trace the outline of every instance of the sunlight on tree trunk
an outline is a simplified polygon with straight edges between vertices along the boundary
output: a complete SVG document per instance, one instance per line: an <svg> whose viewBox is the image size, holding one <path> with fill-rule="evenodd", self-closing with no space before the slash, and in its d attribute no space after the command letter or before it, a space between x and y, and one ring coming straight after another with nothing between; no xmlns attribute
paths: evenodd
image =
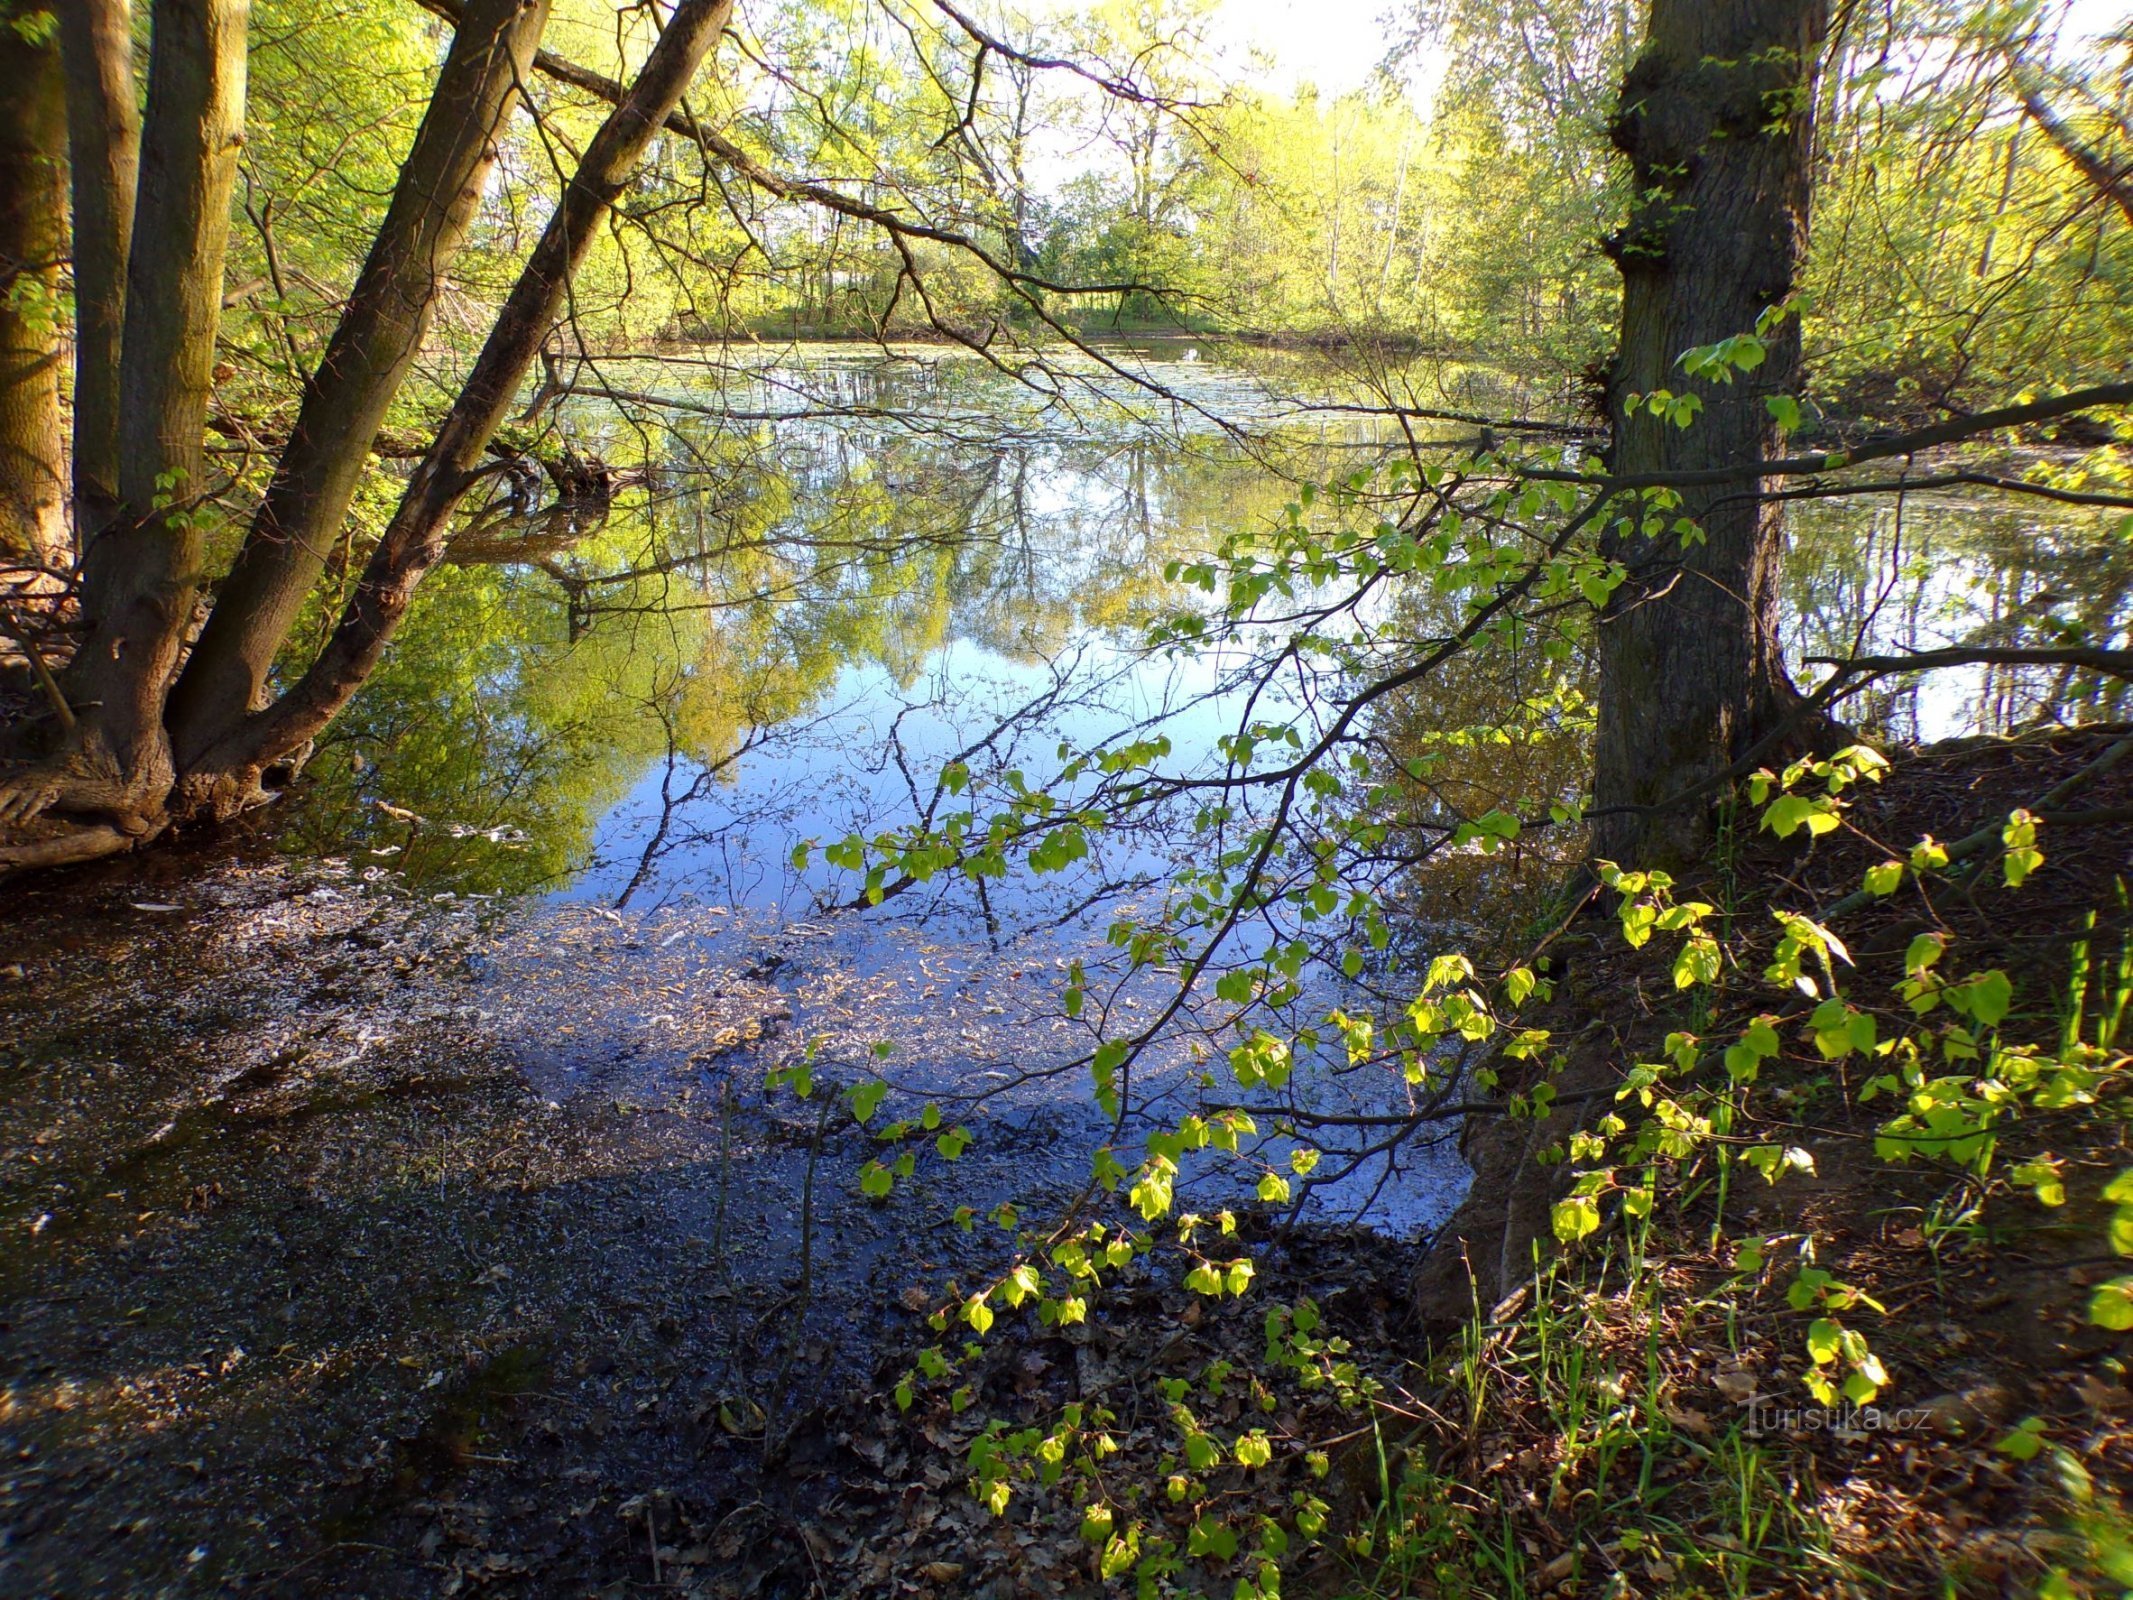
<svg viewBox="0 0 2133 1600"><path fill-rule="evenodd" d="M1685 351L1753 331L1762 312L1791 298L1807 246L1815 72L1828 24L1828 0L1656 0L1644 52L1626 76L1612 138L1631 161L1637 209L1608 247L1623 280L1622 339L1607 385L1617 475L1729 468L1782 454L1784 435L1768 400L1795 394L1800 368L1799 319L1789 316L1765 336L1760 365L1726 371L1730 382L1691 380L1678 362ZM1779 578L1784 533L1781 509L1742 486L1687 491L1678 510L1654 511L1656 529L1613 536L1604 551L1630 570L1599 625L1600 701L1594 796L1594 853L1623 863L1670 865L1693 859L1709 841L1715 793L1659 812L1644 811L1720 774L1788 716L1796 697L1779 652ZM1636 400L1661 391L1697 397L1703 408L1685 427ZM1675 521L1692 517L1700 531L1684 543Z"/></svg>
<svg viewBox="0 0 2133 1600"><path fill-rule="evenodd" d="M75 523L82 542L112 519L118 505L119 368L127 271L139 169L140 118L134 90L132 18L129 0L79 0L62 8L60 21L65 70L72 206L72 249L76 310L76 369L72 439Z"/></svg>
<svg viewBox="0 0 2133 1600"><path fill-rule="evenodd" d="M38 14L20 19L0 18L0 205L0 597L12 588L42 587L34 568L63 568L67 563L65 460L59 397L61 310L58 291L59 267L64 254L65 123L59 53L55 39L30 37L25 28Z"/></svg>
<svg viewBox="0 0 2133 1600"><path fill-rule="evenodd" d="M298 750L320 732L368 676L406 612L419 582L444 556L448 518L475 482L480 458L562 313L573 276L627 180L683 95L730 14L733 0L683 0L668 21L636 81L595 135L495 322L474 368L416 470L330 640L296 685L265 713L200 757L194 781L222 794L249 790L263 767Z"/></svg>
<svg viewBox="0 0 2133 1600"><path fill-rule="evenodd" d="M134 242L129 266L119 384L117 516L85 540L82 586L83 637L69 672L69 697L87 712L63 776L34 798L109 813L123 832L150 832L160 827L173 766L162 724L163 699L193 619L208 514L203 435L212 384L232 192L243 138L247 6L244 0L158 0Z"/></svg>
<svg viewBox="0 0 2133 1600"><path fill-rule="evenodd" d="M295 424L240 554L173 696L169 723L181 767L263 704L270 668L342 528L376 433L422 346L448 271L468 232L497 153L496 138L516 86L525 79L549 12L548 0L478 0L457 30L388 211L326 351L308 380Z"/></svg>

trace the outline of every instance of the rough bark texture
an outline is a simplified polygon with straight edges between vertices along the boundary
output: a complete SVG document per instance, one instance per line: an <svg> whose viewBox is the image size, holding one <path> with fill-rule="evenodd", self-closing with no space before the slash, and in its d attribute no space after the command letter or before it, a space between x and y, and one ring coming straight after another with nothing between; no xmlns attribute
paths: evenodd
<svg viewBox="0 0 2133 1600"><path fill-rule="evenodd" d="M297 419L233 571L218 588L216 605L172 697L169 722L180 768L263 704L269 670L338 536L384 416L419 352L451 263L464 242L496 155L496 136L517 84L526 76L549 10L549 0L478 0L466 8L385 217L326 351L306 384Z"/></svg>
<svg viewBox="0 0 2133 1600"><path fill-rule="evenodd" d="M1624 282L1620 349L1610 378L1615 470L1626 475L1729 467L1782 454L1783 437L1765 399L1796 392L1800 361L1797 318L1769 334L1764 364L1723 384L1688 378L1678 363L1683 352L1753 330L1761 313L1791 296L1807 243L1814 71L1828 25L1829 0L1654 0L1645 50L1626 77L1612 138L1630 161L1639 206L1609 247ZM1790 714L1797 700L1780 655L1778 629L1781 507L1735 489L1689 491L1656 535L1614 534L1608 552L1630 570L1599 626L1600 692L1594 799L1594 854L1631 865L1674 866L1697 857L1711 840L1713 792L1666 810L1644 811L1717 776ZM1689 428L1629 407L1630 397L1662 389L1699 395L1705 409ZM1671 526L1684 513L1701 527L1701 542L1685 546Z"/></svg>
<svg viewBox="0 0 2133 1600"><path fill-rule="evenodd" d="M97 813L127 833L151 833L162 827L173 768L161 720L165 696L191 621L203 548L204 426L211 386L232 192L243 138L247 0L157 0L136 220L136 245L129 263L119 380L118 510L84 552L81 605L85 631L68 674L68 694L82 714L76 739L63 758L15 781L0 798L0 821L53 810Z"/></svg>
<svg viewBox="0 0 2133 1600"><path fill-rule="evenodd" d="M59 51L53 42L34 43L9 22L0 18L0 565L0 597L15 587L36 587L35 567L68 565L64 448L59 407L60 327L58 300L59 264L65 252L65 124Z"/></svg>
<svg viewBox="0 0 2133 1600"><path fill-rule="evenodd" d="M255 783L262 768L297 751L325 727L373 670L423 578L444 555L448 518L477 478L482 454L563 311L570 281L616 199L724 28L733 0L682 0L669 19L637 79L594 137L496 320L464 388L419 465L326 646L300 680L280 700L205 753L197 767L198 780L220 795L242 796Z"/></svg>
<svg viewBox="0 0 2133 1600"><path fill-rule="evenodd" d="M1795 392L1800 360L1796 318L1770 335L1764 364L1724 385L1689 379L1677 363L1683 351L1754 330L1761 312L1788 299L1807 244L1813 74L1828 24L1828 0L1654 0L1645 50L1626 76L1613 137L1633 165L1639 206L1610 246L1624 281L1621 345L1609 382L1618 474L1719 470L1781 456L1783 440L1765 398ZM1778 650L1778 582L1783 536L1777 503L1759 502L1738 481L1688 492L1655 534L1615 534L1608 552L1631 572L1603 615L1595 809L1632 808L1594 817L1594 854L1640 866L1690 862L1710 843L1712 793L1684 806L1647 810L1722 772L1791 714L1797 701ZM1436 1237L1416 1281L1416 1309L1430 1322L1463 1322L1477 1301L1484 1312L1518 1288L1552 1243L1551 1210L1570 1169L1534 1160L1611 1104L1619 1044L1596 1034L1568 1040L1553 1109L1542 1119L1473 1118L1461 1143L1475 1176L1469 1194ZM1630 411L1629 396L1661 389L1699 394L1706 408L1690 429ZM1557 1003L1563 1021L1589 1015L1602 996L1566 993ZM1684 513L1701 525L1703 541L1684 547L1671 525Z"/></svg>
<svg viewBox="0 0 2133 1600"><path fill-rule="evenodd" d="M134 87L132 21L129 0L72 0L60 12L72 193L72 250L76 308L76 364L72 435L75 526L84 545L115 516L118 502L119 366L125 302L125 277L132 233L139 160L140 122Z"/></svg>

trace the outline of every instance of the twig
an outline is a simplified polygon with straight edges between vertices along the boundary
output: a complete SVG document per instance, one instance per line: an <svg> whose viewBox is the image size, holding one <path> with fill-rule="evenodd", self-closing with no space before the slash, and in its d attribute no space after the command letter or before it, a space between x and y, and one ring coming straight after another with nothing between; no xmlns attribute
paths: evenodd
<svg viewBox="0 0 2133 1600"><path fill-rule="evenodd" d="M2108 820L2118 808L2095 813L2071 813L2055 810L2059 803L2097 779L2133 753L2133 735L2114 742L2095 761L2058 783L2026 808L2047 824L2072 820ZM1948 867L1978 855L2003 839L2005 823L2003 819L1989 824L1945 847ZM1825 923L1871 902L1877 896L1863 887L1818 914L1817 920Z"/></svg>
<svg viewBox="0 0 2133 1600"><path fill-rule="evenodd" d="M0 601L0 612L4 612L10 631L20 643L42 689L52 704L56 716L65 732L71 734L77 726L77 719L45 663L30 631L22 625L11 600Z"/></svg>

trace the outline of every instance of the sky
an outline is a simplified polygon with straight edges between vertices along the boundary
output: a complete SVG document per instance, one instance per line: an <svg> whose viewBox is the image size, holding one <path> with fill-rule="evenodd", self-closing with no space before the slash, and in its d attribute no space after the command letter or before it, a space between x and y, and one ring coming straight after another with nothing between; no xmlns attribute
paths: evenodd
<svg viewBox="0 0 2133 1600"><path fill-rule="evenodd" d="M1395 10L1392 0L1225 0L1218 14L1223 32L1239 47L1258 49L1272 60L1271 85L1287 94L1307 81L1336 96L1361 86L1382 57L1396 33L1387 13ZM1397 7L1402 20L1414 13L1412 5Z"/></svg>
<svg viewBox="0 0 2133 1600"><path fill-rule="evenodd" d="M1412 0L1224 0L1217 15L1224 38L1237 47L1258 49L1273 61L1268 84L1287 93L1308 81L1326 93L1340 94L1361 86L1395 37L1416 13ZM2073 0L2061 44L2102 35L2133 20L2133 0ZM1429 77L1427 61L1423 62L1420 77Z"/></svg>

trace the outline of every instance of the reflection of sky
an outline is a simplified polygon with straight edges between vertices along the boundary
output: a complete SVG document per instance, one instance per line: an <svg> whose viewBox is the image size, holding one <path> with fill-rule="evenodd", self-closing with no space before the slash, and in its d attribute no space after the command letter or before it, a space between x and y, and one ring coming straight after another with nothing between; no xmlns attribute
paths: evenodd
<svg viewBox="0 0 2133 1600"><path fill-rule="evenodd" d="M1179 816L1093 836L1088 860L1044 879L1018 869L979 888L953 872L864 914L836 913L860 888L855 874L827 865L819 846L910 821L947 762L969 751L986 816L1009 769L1045 787L1071 747L1160 732L1172 743L1162 771L1205 770L1244 715L1243 645L1154 658L1137 647L1137 628L1093 613L1122 581L1182 550L1204 550L1227 533L1219 485L1261 470L1237 461L1201 480L1169 473L1178 451L1108 402L1102 385L1053 404L995 378L950 395L971 364L922 360L890 373L840 350L825 368L703 383L748 391L766 410L840 404L899 408L942 399L1000 406L1021 461L1014 517L990 509L975 532L1000 544L1001 557L958 559L973 583L952 593L946 641L902 675L880 660L848 660L815 705L711 777L685 756L653 762L597 824L590 865L553 899L557 914L614 905L652 929L638 978L652 992L670 962L745 959L767 939L795 953L808 975L790 983L799 1031L872 1034L899 1042L897 1078L939 1093L975 1088L1089 1048L1085 1028L1060 1029L1061 965L1073 957L1118 975L1103 930L1118 913L1150 909L1193 839ZM897 424L815 418L778 425L777 447L812 457L811 492L833 491L849 461L874 457L865 439ZM1161 362L1156 374L1198 404L1258 425L1280 411L1255 379L1195 360ZM1198 1100L1189 1048L1173 1038L1141 1064L1130 1147L1151 1117L1176 1119ZM1440 1217L1461 1183L1456 1158L1414 1152L1418 1174L1374 1197L1373 1215L1408 1227ZM1081 1075L1010 1096L1025 1114L1066 1118L1070 1167L1102 1136ZM991 620L1005 607L1035 601L1065 614L1049 657L1001 637ZM1168 979L1145 972L1111 993L1114 1028L1135 1026L1161 1004ZM1328 1080L1301 1091L1340 1109L1362 1109L1365 1086ZM1219 444L1214 427L1189 410L1164 417L1188 437ZM1337 978L1310 973L1313 1015L1338 1002ZM1337 1205L1361 1206L1381 1174L1329 1191ZM1279 693L1260 695L1251 714L1277 720L1297 709ZM943 442L941 459L983 461L982 452ZM784 527L804 530L815 508L800 503ZM1237 1190L1215 1181L1206 1203L1234 1202ZM1248 950L1272 935L1250 926L1236 942ZM803 841L817 846L800 868L791 857ZM1194 484L1207 483L1216 500L1195 501Z"/></svg>
<svg viewBox="0 0 2133 1600"><path fill-rule="evenodd" d="M858 878L824 863L819 845L909 822L948 760L990 735L971 763L982 786L1015 767L1043 787L1063 762L1060 749L1158 729L1173 741L1164 772L1203 770L1240 717L1242 652L1145 658L1120 597L1156 592L1163 560L1216 543L1262 486L1266 470L1232 453L1207 419L1187 409L1169 437L1132 418L1098 377L1055 402L964 358L925 352L889 362L867 347L833 347L769 372L757 361L737 375L672 363L602 374L611 385L814 415L769 425L763 444L795 497L767 534L801 576L768 640L808 636L814 619L871 606L912 638L852 646L828 684L712 776L685 755L627 765L626 792L598 815L586 869L533 914L536 928L585 926L620 906L642 948L599 985L605 1036L628 1041L629 1070L655 1077L685 1069L653 1022L672 1002L628 990L701 992L703 976L778 953L806 977L787 981L797 1030L899 1040L938 1089L987 1083L1018 1067L1071 1059L1090 1039L1059 1012L1060 966L1077 956L1099 971L1110 917L1151 900L1192 839L1179 823L1094 838L1088 862L1040 881L1019 870L980 889L952 873L861 915L825 911L857 893ZM1986 526L1960 503L1914 500L1899 553L1906 576L1886 584L1895 536L1885 517L1840 508L1803 512L1788 580L1791 655L1848 653L1864 618L1867 649L1963 640L1992 618L1988 585L2061 583L2033 529ZM859 473L886 487L899 514L878 537L959 540L943 572L920 561L810 573L827 506ZM1259 424L1283 410L1259 380L1203 361L1160 358L1153 369L1201 406ZM1921 689L1916 717L1928 736L1967 729L1977 685L1947 674ZM1381 1217L1436 1216L1457 1187L1453 1169L1425 1161L1422 1175L1381 1202ZM1174 1118L1188 1096L1192 1063L1181 1044L1152 1061L1140 1088L1162 1088ZM586 989L555 980L562 955L537 947L498 980L569 997ZM696 659L688 633L650 625L639 634L667 677ZM1090 1113L1083 1076L1029 1092L1041 1112L1070 1120ZM561 1051L556 1093L609 1082L591 1051ZM834 408L955 415L951 436L907 432L893 415L826 416ZM1144 973L1118 995L1127 1026L1159 1002L1162 979ZM716 561L669 592L684 609L728 581ZM1338 977L1308 972L1314 1016L1344 999ZM989 485L967 528L936 527L958 497ZM1363 1110L1358 1086L1312 1077L1306 1091ZM569 669L529 649L526 676ZM610 640L628 617L596 618L592 638ZM1261 718L1295 714L1294 699L1261 702ZM512 591L552 607L538 578ZM803 840L819 847L799 869L791 854ZM617 690L616 718L643 714Z"/></svg>
<svg viewBox="0 0 2133 1600"><path fill-rule="evenodd" d="M803 873L789 859L800 842L828 843L910 820L914 793L929 798L942 766L988 735L998 742L970 758L980 777L1017 767L1038 787L1060 765L1059 744L1083 746L1132 727L1159 729L1173 741L1165 771L1200 767L1238 719L1242 694L1222 686L1223 660L1217 653L1158 660L1128 647L1091 639L1060 665L1013 659L966 638L934 651L914 680L903 687L878 663L853 663L842 669L825 710L741 759L717 782L698 784L701 769L684 760L671 772L656 764L598 825L592 865L564 894L570 900L613 901L633 881L650 846L665 851L654 876L631 898L656 902L684 897L797 916L853 893L853 879L813 854ZM995 913L1019 908L1034 914L1077 888L1085 873L1062 883L1032 884L1018 873L988 891ZM1114 878L1162 870L1170 859L1141 835L1122 849L1100 840L1093 867ZM692 789L698 794L685 817L660 830L667 796ZM947 797L944 810L966 803Z"/></svg>
<svg viewBox="0 0 2133 1600"><path fill-rule="evenodd" d="M855 468L876 473L890 460L962 470L975 489L996 464L971 442L990 429L998 448L1018 451L1015 469L999 471L969 533L997 553L959 556L958 567L978 579L951 592L947 639L904 685L880 662L849 661L814 708L707 782L687 760L652 764L598 824L589 870L563 894L571 900L653 903L680 897L795 915L852 887L817 857L803 874L789 864L793 847L910 820L913 782L928 795L943 763L990 733L998 741L974 767L1020 765L1038 786L1058 767L1061 741L1081 746L1157 721L1175 746L1165 770L1202 766L1237 719L1241 695L1217 692L1220 677L1238 663L1219 652L1150 660L1116 624L1087 614L1111 590L1181 550L1204 550L1226 534L1221 505L1188 503L1195 479L1170 472L1189 442L1222 444L1213 416L1257 429L1291 413L1259 378L1175 348L1108 347L1106 355L1184 400L1174 408L1075 354L1054 363L1068 378L1055 397L1016 382L964 352L829 344L781 361L760 351L602 371L609 386L794 416L772 426L771 449L792 470L798 498L770 540L806 535ZM1051 658L1017 652L996 625L1000 608L1032 604L1063 616ZM1142 838L1126 849L1106 844L1086 873L1128 877L1168 865L1159 847ZM964 417L976 425L939 440L875 414L854 420L822 414L835 407ZM1231 459L1207 481L1217 483L1264 470ZM993 914L1031 891L1014 882L997 888ZM1055 903L1075 885L1047 883L1035 900ZM1043 695L1054 702L1041 717L1015 715Z"/></svg>
<svg viewBox="0 0 2133 1600"><path fill-rule="evenodd" d="M1830 669L1804 665L1809 656L1886 655L1960 645L2054 645L2078 640L2122 647L2133 628L2133 550L2111 532L2117 514L1925 493L1902 505L1850 503L1803 510L1794 518L1794 541L1787 568L1787 653L1803 683L1813 683ZM1889 735L1924 742L2005 728L2049 712L2069 716L2071 708L2051 706L2056 667L1957 667L1890 680Z"/></svg>

